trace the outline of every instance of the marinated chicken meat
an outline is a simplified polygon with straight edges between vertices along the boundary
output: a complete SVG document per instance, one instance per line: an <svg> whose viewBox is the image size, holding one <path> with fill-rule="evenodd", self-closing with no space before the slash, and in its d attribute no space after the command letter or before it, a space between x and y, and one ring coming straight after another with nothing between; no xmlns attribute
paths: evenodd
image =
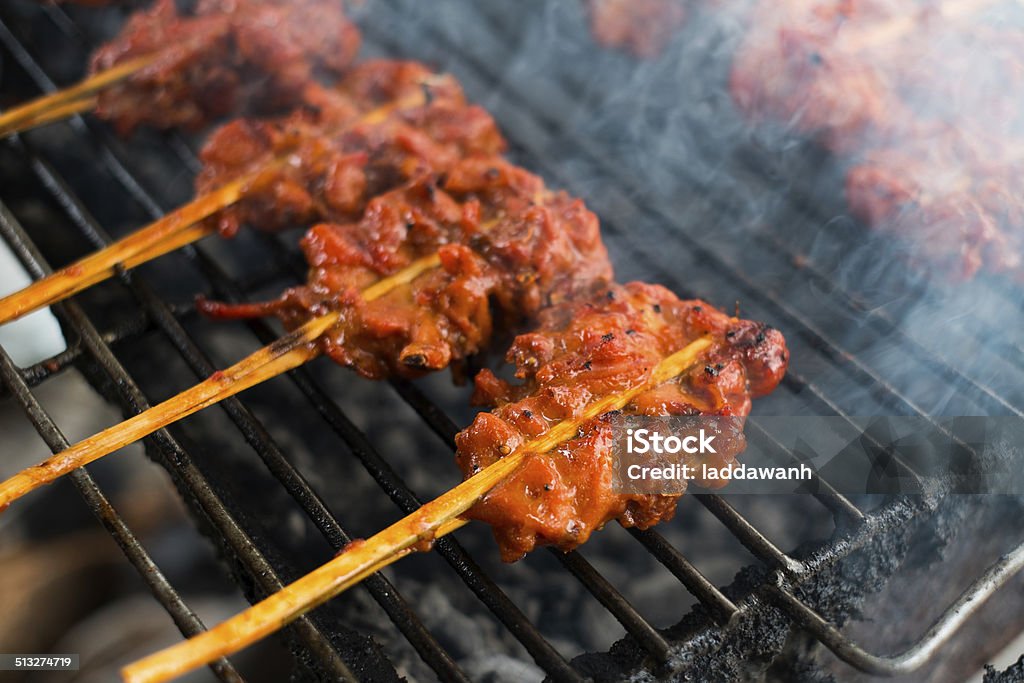
<svg viewBox="0 0 1024 683"><path fill-rule="evenodd" d="M213 219L222 235L233 236L243 224L269 231L321 221L348 222L358 219L370 198L425 172L441 173L467 156L499 154L506 145L492 117L482 108L468 104L458 83L452 77L435 74L418 63L379 60L365 62L353 68L336 89L312 88L306 106L279 120L238 119L218 129L200 152L204 167L196 182L197 193L208 192L246 174L259 171L258 179L250 183L241 201L217 214ZM271 160L287 156L288 164L274 165Z"/></svg>
<svg viewBox="0 0 1024 683"><path fill-rule="evenodd" d="M91 61L91 73L100 72L136 58L158 54L157 61L99 95L97 115L109 120L124 134L143 124L159 128L183 127L194 129L227 115L261 115L280 113L301 103L307 87L321 76L338 77L353 63L360 45L360 33L343 12L343 3L332 0L197 0L191 12L183 12L177 0L157 0L150 8L134 13L118 36L97 50Z"/></svg>
<svg viewBox="0 0 1024 683"><path fill-rule="evenodd" d="M596 287L590 296L569 299L542 312L535 332L518 336L507 355L518 382L509 382L484 369L476 378L475 402L493 408L478 415L471 426L457 435L457 464L467 478L564 421L578 419L594 401L644 385L659 362L702 336L715 340L698 364L683 375L640 395L622 411L627 414L660 416L695 415L746 417L751 409L751 399L770 393L781 382L789 357L782 334L766 325L729 316L700 300L681 300L663 287L639 283ZM673 516L678 496L622 494L612 490L612 428L608 415L583 423L577 437L550 453L532 453L516 472L496 487L469 511L468 517L490 523L505 561L515 561L538 545L553 545L567 552L585 542L592 533L614 519L626 526L646 529ZM727 466L732 461L712 462L715 467Z"/></svg>
<svg viewBox="0 0 1024 683"><path fill-rule="evenodd" d="M510 329L536 316L542 308L611 278L611 268L595 216L578 200L565 194L547 192L541 179L499 157L475 156L458 162L445 175L425 174L392 191L371 200L362 219L354 223L317 225L306 234L302 245L311 267L308 285L288 290L278 302L233 306L201 302L204 313L223 318L276 314L292 330L314 317L336 309L343 312L342 319L319 340L326 355L366 377L417 376L458 363L483 348L498 330ZM440 265L376 300L366 301L360 291L434 253L440 256Z"/></svg>
<svg viewBox="0 0 1024 683"><path fill-rule="evenodd" d="M957 13L922 5L908 12L906 4L890 0L796 0L785 3L760 2L732 69L731 88L735 101L752 119L776 121L842 155L850 165L845 189L854 214L870 225L899 235L909 246L913 257L957 279L966 279L983 270L1023 275L1024 235L1019 218L1024 211L1020 175L1024 162L1024 121L1019 104L1024 93L1024 32L988 19L984 11Z"/></svg>
<svg viewBox="0 0 1024 683"><path fill-rule="evenodd" d="M982 269L1021 274L1024 251L1024 194L1024 163L1001 163L993 157L971 164L978 172L968 173L961 165L962 158L973 153L948 140L937 143L931 139L925 144L913 144L867 151L849 170L846 179L846 193L852 212L867 223L911 241L914 246L913 257L958 279L969 278Z"/></svg>
<svg viewBox="0 0 1024 683"><path fill-rule="evenodd" d="M596 40L604 46L624 49L641 58L653 58L661 53L687 18L687 9L683 0L585 0L590 20L591 30Z"/></svg>

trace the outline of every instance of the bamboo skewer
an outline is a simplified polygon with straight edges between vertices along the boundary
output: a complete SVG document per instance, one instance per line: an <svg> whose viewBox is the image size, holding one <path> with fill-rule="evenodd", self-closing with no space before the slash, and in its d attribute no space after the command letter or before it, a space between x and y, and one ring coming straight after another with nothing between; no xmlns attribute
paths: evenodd
<svg viewBox="0 0 1024 683"><path fill-rule="evenodd" d="M52 108L28 118L18 123L13 124L4 131L4 135L12 135L43 126L51 123L70 118L76 115L84 113L94 108L97 102L96 98L92 96L88 96L63 104L59 104Z"/></svg>
<svg viewBox="0 0 1024 683"><path fill-rule="evenodd" d="M211 234L215 230L197 224L243 199L252 183L262 175L288 163L288 158L276 157L265 165L201 196L150 224L96 252L20 290L0 299L0 325L15 320L36 310L60 301L116 274L118 267L132 268ZM324 135L333 136L359 124L378 124L395 111L421 106L428 101L428 94L420 90L416 94L377 108L353 120L326 131Z"/></svg>
<svg viewBox="0 0 1024 683"><path fill-rule="evenodd" d="M137 415L79 442L38 465L23 471L0 484L0 511L18 498L74 470L122 448L174 422L269 379L300 366L320 354L315 341L340 319L340 312L332 312L313 319L274 343L260 349L224 371L220 371L193 387ZM361 294L366 301L373 301L401 286L409 284L422 274L441 265L439 257L435 254L415 261L406 268L365 288Z"/></svg>
<svg viewBox="0 0 1024 683"><path fill-rule="evenodd" d="M64 108L66 115L71 115L65 107L78 102L128 78L144 68L153 64L162 56L158 52L129 60L94 75L68 88L57 91L10 110L0 115L0 138L5 137L13 132L24 130L28 121L52 122L58 117L46 115Z"/></svg>
<svg viewBox="0 0 1024 683"><path fill-rule="evenodd" d="M109 246L39 280L19 291L0 299L0 324L17 319L33 311L60 301L114 275L120 265L133 267L209 234L213 231L197 225L218 211L236 202L243 197L247 187L265 168L229 183L197 199Z"/></svg>
<svg viewBox="0 0 1024 683"><path fill-rule="evenodd" d="M306 612L324 603L367 577L410 553L423 548L467 522L459 518L487 493L509 476L532 454L547 452L576 437L579 428L587 422L608 412L623 408L636 397L684 372L697 363L701 354L713 344L707 337L697 340L663 360L653 371L647 381L629 391L603 398L588 406L578 418L558 423L547 433L528 442L439 497L367 540L356 542L329 562L259 603L208 631L149 656L124 668L121 672L126 683L159 683L173 679L220 657L232 654L281 628Z"/></svg>

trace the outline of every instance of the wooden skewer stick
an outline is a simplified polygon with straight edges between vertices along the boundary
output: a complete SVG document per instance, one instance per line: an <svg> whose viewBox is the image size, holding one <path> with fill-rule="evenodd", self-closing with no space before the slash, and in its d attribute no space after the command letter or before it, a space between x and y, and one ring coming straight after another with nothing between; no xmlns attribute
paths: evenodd
<svg viewBox="0 0 1024 683"><path fill-rule="evenodd" d="M531 454L547 452L574 438L583 424L610 411L623 408L639 395L671 379L692 367L712 344L711 339L701 338L663 360L654 370L647 381L629 391L594 401L577 419L560 422L547 433L528 442L452 489L366 541L354 543L334 559L261 602L206 632L133 663L121 671L126 683L159 683L173 679L220 657L232 654L281 628L306 612L320 605L356 584L364 578L464 524L460 517L487 493L513 473Z"/></svg>
<svg viewBox="0 0 1024 683"><path fill-rule="evenodd" d="M195 226L220 210L238 201L244 194L247 187L257 176L259 172L254 172L203 195L186 205L113 244L43 278L23 289L0 299L0 324L17 319L33 311L60 301L114 275L119 265L137 265L189 243L183 240L187 237L194 241L211 232Z"/></svg>
<svg viewBox="0 0 1024 683"><path fill-rule="evenodd" d="M46 125L55 122L70 118L75 115L84 113L96 107L96 98L92 96L87 96L81 99L71 101L65 104L60 104L54 107L11 126L5 131L5 135L11 135Z"/></svg>
<svg viewBox="0 0 1024 683"><path fill-rule="evenodd" d="M15 320L40 308L56 303L114 275L118 266L134 267L209 235L214 230L195 226L219 211L236 203L244 197L250 185L263 174L288 164L287 158L277 157L260 168L205 194L126 237L20 290L0 299L0 325ZM429 94L419 89L415 94L377 108L353 120L326 131L325 135L332 136L359 124L378 124L393 112L421 106L427 102Z"/></svg>
<svg viewBox="0 0 1024 683"><path fill-rule="evenodd" d="M182 393L74 445L36 466L23 471L0 484L0 511L22 496L74 470L122 448L172 423L264 381L302 365L320 354L315 341L339 320L340 313L332 312L312 320L275 342L257 351L231 367L214 375ZM377 299L397 288L408 284L424 273L440 265L440 258L435 254L416 261L406 268L363 289L362 297L368 301Z"/></svg>
<svg viewBox="0 0 1024 683"><path fill-rule="evenodd" d="M24 130L26 121L36 120L50 112L93 95L108 87L124 80L146 67L156 62L161 57L160 53L154 53L129 60L92 76L71 87L57 91L10 110L0 115L0 137L4 137L19 130ZM56 119L53 117L47 117L45 123Z"/></svg>

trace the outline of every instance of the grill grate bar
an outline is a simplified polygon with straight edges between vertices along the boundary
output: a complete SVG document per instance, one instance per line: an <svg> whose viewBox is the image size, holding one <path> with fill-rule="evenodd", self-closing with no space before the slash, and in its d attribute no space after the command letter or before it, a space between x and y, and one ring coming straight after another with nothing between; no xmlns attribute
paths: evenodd
<svg viewBox="0 0 1024 683"><path fill-rule="evenodd" d="M832 513L837 526L847 526L861 523L864 519L864 514L847 498L840 493L815 470L808 485L813 492L813 496ZM790 463L799 463L799 459L762 426L755 422L747 421L746 427L754 438L759 438L768 442L771 446L776 459Z"/></svg>
<svg viewBox="0 0 1024 683"><path fill-rule="evenodd" d="M339 551L352 540L305 479L288 461L266 429L236 396L219 403L273 475L299 504L335 550ZM368 591L421 656L443 680L466 681L465 677L448 654L430 634L395 588L382 575L378 574L363 582ZM200 379L209 376L217 370L184 329L168 307L140 279L132 277L129 281L133 293L152 319ZM60 197L63 204L72 209L67 213L82 231L95 236L95 244L98 248L110 243L110 237L79 202L66 182L46 162L29 152L34 164L45 177L45 184ZM215 267L208 259L203 259L207 269Z"/></svg>
<svg viewBox="0 0 1024 683"><path fill-rule="evenodd" d="M883 656L871 654L845 636L781 585L768 586L769 597L801 626L811 633L841 659L862 671L878 676L908 675L923 666L985 602L1024 567L1024 544L1021 544L994 563L958 597L915 644L899 653Z"/></svg>
<svg viewBox="0 0 1024 683"><path fill-rule="evenodd" d="M867 307L857 301L854 296L839 286L836 281L824 274L808 261L801 269L808 279L822 287L830 294L835 294L848 309L879 327L880 335L894 335L904 344L913 349L917 357L922 359L935 371L951 382L961 386L970 386L977 392L1014 415L1020 417L1024 416L1024 411L1010 402L998 392L976 378L967 375L944 359L937 353L904 331L890 315L878 307ZM792 260L799 258L798 254L786 246L784 241L773 235L769 238L759 235L768 247ZM1017 353L1004 353L1006 359L1024 368L1024 359ZM992 340L990 336L982 340L987 344Z"/></svg>
<svg viewBox="0 0 1024 683"><path fill-rule="evenodd" d="M197 511L216 529L219 536L254 584L265 595L281 590L283 585L274 569L227 510L181 444L164 429L146 438L147 443L155 445L165 463L165 467L186 490L186 501L198 505ZM149 407L140 389L118 360L80 308L73 303L53 309L64 326L74 331L91 358L113 383L122 407L133 415ZM41 278L52 271L15 218L6 212L0 224L0 232L16 255L35 278ZM328 639L306 616L296 621L293 630L332 674L345 680L355 680L351 673L332 648Z"/></svg>
<svg viewBox="0 0 1024 683"><path fill-rule="evenodd" d="M24 368L19 368L19 375L29 387L35 387L70 367L83 356L82 348L72 344L62 352ZM148 319L144 316L137 316L125 323L118 326L113 330L102 335L103 340L113 347L123 341L138 338L151 328ZM8 390L0 390L1 395Z"/></svg>
<svg viewBox="0 0 1024 683"><path fill-rule="evenodd" d="M184 637L190 637L207 630L202 621L186 604L85 469L80 469L69 474L70 478L91 511L110 534ZM15 398L52 453L57 454L71 445L51 417L39 403L6 351L0 346L0 375L5 386ZM222 658L210 664L211 669L219 679L227 683L240 683L244 680L226 659ZM0 222L11 220L6 208L0 204Z"/></svg>
<svg viewBox="0 0 1024 683"><path fill-rule="evenodd" d="M814 391L814 383L808 381L796 372L787 371L787 376L783 381L785 385L794 387L795 391L806 388L812 391L817 399L830 411L843 419L845 423L859 432L862 428L835 403L823 393ZM924 487L921 477L899 454L894 452L889 455L890 459L901 471L901 476L906 477L914 486L917 491L923 491ZM869 433L864 435L869 442L881 452L889 450L876 440L874 436Z"/></svg>
<svg viewBox="0 0 1024 683"><path fill-rule="evenodd" d="M602 575L578 552L563 553L555 549L550 550L558 559L616 618L644 650L663 661L668 657L670 646L666 640L650 623L646 621L614 586Z"/></svg>
<svg viewBox="0 0 1024 683"><path fill-rule="evenodd" d="M713 494L695 494L698 501L721 521L741 542L752 553L771 567L781 570L788 576L797 576L805 572L805 565L784 553L720 496Z"/></svg>
<svg viewBox="0 0 1024 683"><path fill-rule="evenodd" d="M712 616L719 625L725 625L740 609L712 583L670 543L656 531L631 528L628 532L636 539L694 595L712 612Z"/></svg>

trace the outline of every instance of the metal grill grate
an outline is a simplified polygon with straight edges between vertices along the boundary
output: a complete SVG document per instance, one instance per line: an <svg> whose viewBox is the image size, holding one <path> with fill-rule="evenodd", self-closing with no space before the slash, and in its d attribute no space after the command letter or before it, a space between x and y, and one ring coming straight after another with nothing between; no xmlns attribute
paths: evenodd
<svg viewBox="0 0 1024 683"><path fill-rule="evenodd" d="M718 243L699 229L708 215L735 216L727 196L711 193L681 168L680 177L691 190L673 203L643 187L639 177L605 148L576 132L572 112L599 104L600 96L573 67L519 80L506 69L517 57L509 27L524 19L509 14L510 3L456 3L457 9L430 16L406 2L382 0L372 4L364 23L372 52L409 55L438 63L459 75L471 96L491 108L527 166L594 202L622 271L661 280L682 294L714 293L716 299L742 298L750 316L779 322L793 342L797 364L775 402L780 412L794 409L847 416L869 404L925 417L932 411L919 399L929 391L890 377L860 352L866 342L842 337L804 301L780 294L793 281L825 290L825 303L866 322L865 339L888 339L929 381L954 383L965 390L959 410L1022 416L1021 384L1010 383L1024 371L1014 340L985 351L1015 372L1000 381L965 372L915 332L904 329L896 316L836 282L823 262L792 268L799 249L770 231L756 236L755 246ZM747 617L775 605L850 663L869 671L896 673L934 653L977 603L1005 582L1024 558L1022 547L972 586L965 603L954 605L907 657L873 658L845 638L797 596L799 587L878 537L935 508L938 499L929 482L922 482L923 497L893 499L870 511L822 485L821 504L838 529L835 537L799 558L780 549L756 525L719 496L699 496L700 503L768 569L755 590L731 598L702 575L680 550L656 531L631 532L638 552L649 552L706 608L709 619L682 635L656 629L580 552L552 556L622 624L644 667L685 669L685 655L710 650ZM192 308L173 304L147 277L127 272L109 286L133 313L102 332L80 299L53 308L69 339L77 341L61 356L22 370L0 353L2 382L54 452L68 444L30 390L70 366L82 367L129 414L146 409L147 396L114 347L141 347L158 336L198 378L216 369L202 340L189 330ZM221 494L222 484L202 468L191 444L165 430L146 440L150 453L168 470L196 518L201 521L252 601L275 590L296 570L280 558L287 545L266 552L267 538L255 538L249 524L252 512ZM435 549L464 584L554 680L581 680L594 673L568 661L458 541L447 537ZM331 549L338 550L351 539L330 508L271 435L274 430L245 399L233 398L220 404L230 421ZM365 635L341 627L318 611L287 630L298 659L318 674L337 679L394 678L392 666ZM289 374L288 381L328 430L341 440L398 511L406 513L420 505L415 493L318 376L304 368ZM92 38L65 10L49 6L12 14L0 9L0 42L39 89L53 89L51 74L65 72L69 57L45 52L43 35L60 36L81 56ZM174 191L158 190L137 152L128 149L102 126L81 117L70 124L73 136L94 150L96 165L118 185L117 192L151 219L177 204ZM35 239L79 241L95 249L111 239L75 185L28 137L9 143L66 221L65 234ZM73 481L185 636L204 628L83 470ZM260 237L273 261L269 270L237 278L208 244L186 249L178 256L201 274L204 288L233 301L302 272L282 237ZM393 584L378 574L363 584L399 632L442 680L461 681L467 678ZM447 446L452 445L457 423L420 385L394 381L393 390ZM0 233L35 278L49 272L48 262L14 211L0 203ZM173 136L147 142L187 176L197 165L188 140ZM248 329L263 344L277 336L271 326L253 321ZM222 681L241 680L228 661L210 667ZM831 389L847 381L863 388L864 396L837 396ZM750 437L781 448L770 433L758 432ZM478 33L473 43L460 40L469 25ZM671 254L657 253L666 239L677 245ZM966 325L964 335L981 334L987 327ZM650 238L641 243L630 236L641 227ZM685 283L671 266L687 268ZM764 183L751 171L751 182Z"/></svg>

